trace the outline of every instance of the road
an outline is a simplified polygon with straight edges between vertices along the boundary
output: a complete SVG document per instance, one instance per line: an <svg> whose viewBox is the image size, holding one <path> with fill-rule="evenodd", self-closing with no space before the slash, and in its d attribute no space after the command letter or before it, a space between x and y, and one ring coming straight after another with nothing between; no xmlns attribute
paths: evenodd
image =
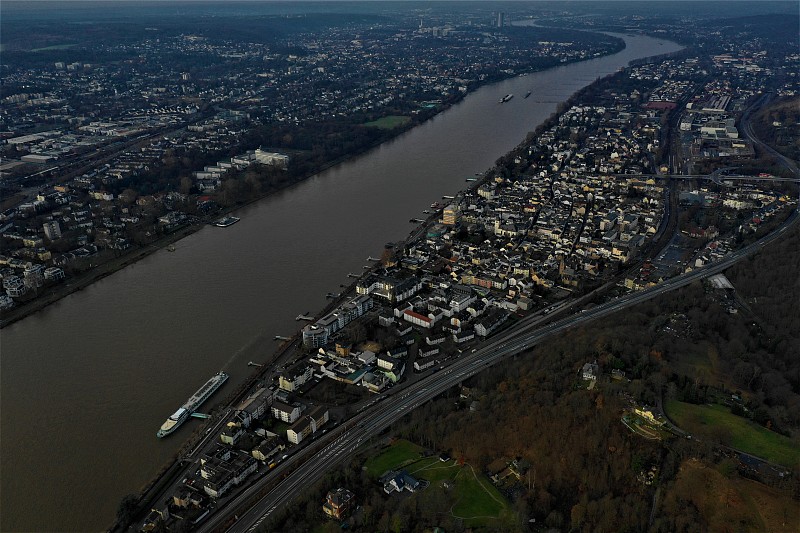
<svg viewBox="0 0 800 533"><path fill-rule="evenodd" d="M671 279L654 287L618 298L543 326L544 317L523 321L515 328L500 334L489 343L471 353L462 355L456 362L423 379L381 397L360 414L316 441L312 446L299 450L269 476L264 476L225 505L226 510L217 513L198 530L204 532L224 530L236 533L256 531L263 522L282 509L306 487L355 454L360 445L421 405L486 368L507 358L525 351L548 339L635 305L728 269L737 262L758 251L765 245L783 236L787 229L799 221L798 211L796 207L789 218L774 232L717 262ZM250 504L261 491L267 491L248 510L245 504ZM266 487L282 478L269 492ZM237 521L228 527L234 514Z"/></svg>
<svg viewBox="0 0 800 533"><path fill-rule="evenodd" d="M756 110L767 104L772 97L769 93L764 95L760 98L744 112L741 118L739 126L741 131L745 137L760 148L774 157L793 174L794 178L800 178L800 170L796 162L781 154L771 147L763 142L754 135L750 119L751 114Z"/></svg>

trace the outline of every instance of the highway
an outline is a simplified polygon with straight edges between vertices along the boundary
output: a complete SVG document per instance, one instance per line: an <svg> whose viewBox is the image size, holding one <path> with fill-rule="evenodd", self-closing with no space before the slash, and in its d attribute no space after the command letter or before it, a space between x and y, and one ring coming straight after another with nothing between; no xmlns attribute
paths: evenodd
<svg viewBox="0 0 800 533"><path fill-rule="evenodd" d="M752 126L750 120L750 115L756 110L767 104L771 98L771 94L768 93L764 95L743 113L740 122L740 128L743 134L752 142L766 152L770 154L774 157L785 167L792 173L795 178L800 178L800 169L798 169L797 163L778 152L770 146L766 144L756 137L752 130Z"/></svg>
<svg viewBox="0 0 800 533"><path fill-rule="evenodd" d="M358 415L323 436L310 446L299 450L268 475L262 477L251 486L229 501L225 502L224 507L198 529L203 532L226 531L237 533L257 531L263 522L282 509L306 487L343 462L352 457L361 444L429 400L501 360L528 350L539 343L569 330L586 324L728 269L737 262L761 249L765 245L783 236L787 229L799 221L796 207L787 220L775 231L745 248L730 254L717 262L678 276L648 289L617 298L593 308L544 325L548 317L535 316L522 321L514 328L499 334L482 347L462 356L440 370L403 388L394 390L378 398ZM247 510L245 504L250 504L261 491L267 493ZM282 477L281 481L267 492L268 484L273 484ZM236 521L230 526L233 515Z"/></svg>

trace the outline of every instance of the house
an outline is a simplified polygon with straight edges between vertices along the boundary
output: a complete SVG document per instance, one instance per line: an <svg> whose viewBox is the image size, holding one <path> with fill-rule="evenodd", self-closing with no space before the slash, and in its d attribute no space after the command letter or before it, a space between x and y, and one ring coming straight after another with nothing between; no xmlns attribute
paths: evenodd
<svg viewBox="0 0 800 533"><path fill-rule="evenodd" d="M276 418L284 422L293 423L299 418L301 411L299 404L291 405L277 400L272 404L271 409L272 415Z"/></svg>
<svg viewBox="0 0 800 533"><path fill-rule="evenodd" d="M228 448L220 450L211 455L207 455L201 459L201 474L204 480L203 487L204 492L214 498L219 498L234 486L241 484L258 466L258 462L255 458L243 451Z"/></svg>
<svg viewBox="0 0 800 533"><path fill-rule="evenodd" d="M390 382L395 382L399 381L399 374L389 371L377 372L379 373L367 372L363 375L360 384L371 392L375 393L379 393L388 386Z"/></svg>
<svg viewBox="0 0 800 533"><path fill-rule="evenodd" d="M420 486L420 482L411 476L404 470L397 472L392 472L385 478L384 485L384 492L389 495L393 492L401 492L406 489L410 492L415 492Z"/></svg>
<svg viewBox="0 0 800 533"><path fill-rule="evenodd" d="M288 369L279 376L279 387L284 390L291 392L298 390L301 387L313 377L313 371L312 367L302 362L292 368Z"/></svg>
<svg viewBox="0 0 800 533"><path fill-rule="evenodd" d="M426 343L430 346L438 345L444 343L446 339L445 335L441 333L427 336L425 337Z"/></svg>
<svg viewBox="0 0 800 533"><path fill-rule="evenodd" d="M430 316L426 316L416 312L412 309L407 309L403 311L402 318L407 321L413 324L426 328L432 328L435 323L435 319Z"/></svg>
<svg viewBox="0 0 800 533"><path fill-rule="evenodd" d="M323 506L323 510L328 517L339 520L345 518L349 514L355 503L355 495L347 489L341 487L333 491L328 492Z"/></svg>
<svg viewBox="0 0 800 533"><path fill-rule="evenodd" d="M266 461L285 449L285 445L281 442L277 436L273 434L273 436L263 440L254 448L251 451L251 455L256 459L260 461Z"/></svg>
<svg viewBox="0 0 800 533"><path fill-rule="evenodd" d="M275 391L265 387L261 387L240 404L237 412L240 413L244 427L249 427L251 423L255 420L261 419L266 413L273 402L275 397Z"/></svg>
<svg viewBox="0 0 800 533"><path fill-rule="evenodd" d="M474 339L475 335L475 331L471 329L467 329L453 334L452 337L454 341L459 344L462 343L467 342Z"/></svg>
<svg viewBox="0 0 800 533"><path fill-rule="evenodd" d="M420 372L428 369L432 367L436 364L436 360L432 358L426 361L422 362L418 360L414 362L413 366L415 371Z"/></svg>
<svg viewBox="0 0 800 533"><path fill-rule="evenodd" d="M423 358L430 357L439 353L440 353L440 349L437 347L432 347L422 346L419 348L418 357Z"/></svg>
<svg viewBox="0 0 800 533"><path fill-rule="evenodd" d="M317 432L321 426L325 424L329 419L329 413L326 407L318 406L311 410L308 415L297 421L287 431L287 439L294 444L299 444L305 438Z"/></svg>
<svg viewBox="0 0 800 533"><path fill-rule="evenodd" d="M185 509L190 507L194 507L196 508L201 506L204 498L198 492L185 488L180 490L173 495L173 504L177 507Z"/></svg>
<svg viewBox="0 0 800 533"><path fill-rule="evenodd" d="M236 412L226 424L220 435L221 442L230 445L235 445L239 438L245 434L245 428L240 418L236 416L239 414Z"/></svg>
<svg viewBox="0 0 800 533"><path fill-rule="evenodd" d="M377 357L377 363L379 368L389 371L398 371L402 365L401 360L387 355L382 355Z"/></svg>
<svg viewBox="0 0 800 533"><path fill-rule="evenodd" d="M599 367L597 363L588 363L584 364L582 370L581 374L583 380L596 380L599 374Z"/></svg>
<svg viewBox="0 0 800 533"><path fill-rule="evenodd" d="M145 520L140 530L144 532L152 531L162 526L165 521L170 517L168 506L163 507L165 508L153 508Z"/></svg>
<svg viewBox="0 0 800 533"><path fill-rule="evenodd" d="M477 335L484 337L488 336L503 324L507 320L509 316L508 312L504 310L496 309L487 314L484 318L477 322L475 326L475 331Z"/></svg>
<svg viewBox="0 0 800 533"><path fill-rule="evenodd" d="M404 346L400 346L387 351L387 355L396 358L404 358L408 356L408 348Z"/></svg>

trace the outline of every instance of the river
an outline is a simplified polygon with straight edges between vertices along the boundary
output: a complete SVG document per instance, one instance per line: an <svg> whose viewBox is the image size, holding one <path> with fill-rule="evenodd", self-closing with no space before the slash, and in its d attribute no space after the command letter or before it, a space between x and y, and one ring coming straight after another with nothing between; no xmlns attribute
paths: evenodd
<svg viewBox="0 0 800 533"><path fill-rule="evenodd" d="M138 491L170 459L199 422L191 419L172 437L157 440L155 434L162 421L215 372L225 369L232 377L216 398L224 397L251 373L247 363L276 349L271 336L296 332L295 315L324 307L326 292L337 291L349 272L361 272L367 256L379 256L386 242L405 238L413 227L407 220L419 216L432 203L465 187L465 178L490 168L496 159L517 145L575 91L635 59L680 50L678 44L643 36L624 36L627 46L618 54L510 79L480 89L455 106L422 125L373 150L237 212L242 222L227 228L208 227L176 243L176 252L160 251L4 329L0 363L1 531L101 530L110 524L122 495ZM508 92L517 96L502 106L497 101Z"/></svg>

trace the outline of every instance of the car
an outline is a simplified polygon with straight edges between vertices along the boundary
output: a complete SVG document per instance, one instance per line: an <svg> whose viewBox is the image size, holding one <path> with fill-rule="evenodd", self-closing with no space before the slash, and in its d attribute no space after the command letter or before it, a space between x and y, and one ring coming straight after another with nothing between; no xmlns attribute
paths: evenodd
<svg viewBox="0 0 800 533"><path fill-rule="evenodd" d="M286 460L289 456L290 455L286 454L284 455L283 455L281 459L284 460Z"/></svg>

